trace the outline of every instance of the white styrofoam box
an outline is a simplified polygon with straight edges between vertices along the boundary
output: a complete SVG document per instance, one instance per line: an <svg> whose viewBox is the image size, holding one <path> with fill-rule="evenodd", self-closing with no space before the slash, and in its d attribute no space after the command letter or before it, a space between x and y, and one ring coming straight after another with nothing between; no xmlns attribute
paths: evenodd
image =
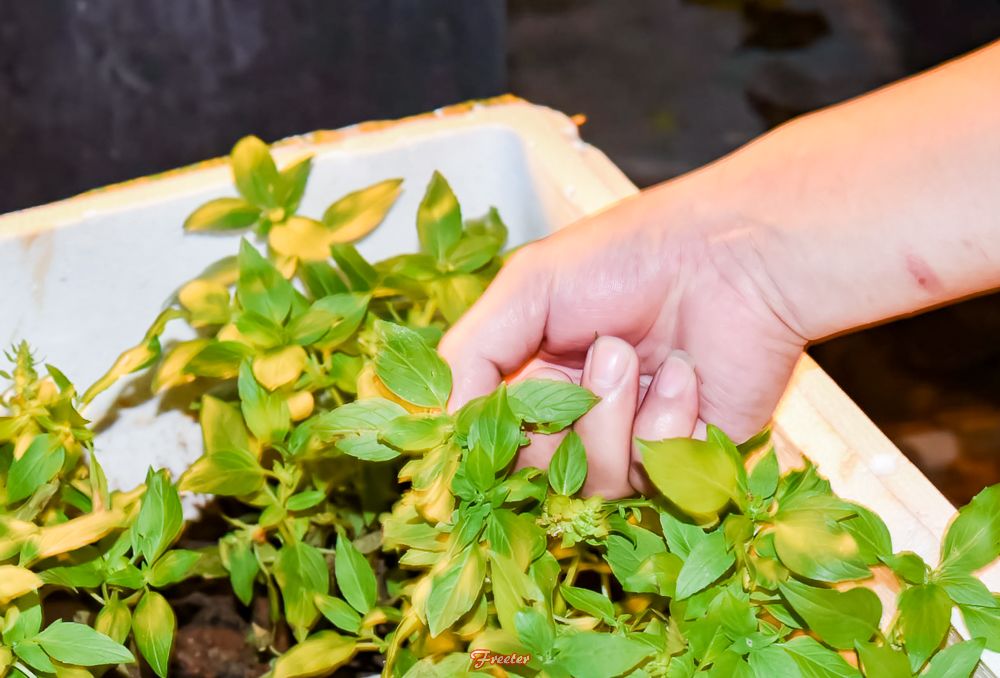
<svg viewBox="0 0 1000 678"><path fill-rule="evenodd" d="M60 367L82 389L107 370L120 351L136 343L170 294L210 263L237 250L236 236L185 235L180 227L186 214L209 198L234 194L227 166L217 162L94 192L66 201L0 217L0 288L3 292L0 343L28 339L44 359ZM314 217L344 193L390 177L404 177L404 194L383 225L360 244L361 253L374 260L416 249L415 208L434 169L441 171L453 186L466 215L480 215L495 204L510 228L512 245L536 239L636 192L635 188L604 155L580 140L573 122L560 113L507 97L494 103L465 105L394 123L369 124L334 132L322 132L283 141L274 149L279 165L307 153L315 154L315 166L301 211ZM803 453L811 457L841 496L869 507L885 518L897 550L913 550L934 562L940 538L955 509L811 359L804 355L774 418L775 442L786 465ZM128 379L97 399L86 414L99 423L95 448L115 486L128 488L142 481L147 466L167 467L177 474L201 453L201 439L195 420L168 402L149 398L148 382L141 377ZM981 573L990 589L1000 590L1000 567ZM998 655L989 652L983 663L1000 672ZM174 325L164 339L184 337Z"/></svg>
<svg viewBox="0 0 1000 678"><path fill-rule="evenodd" d="M172 292L211 263L238 250L238 235L184 234L181 226L186 215L209 198L235 194L227 165L220 163L115 187L0 218L0 286L6 298L0 320L0 342L6 345L26 338L44 360L61 368L81 391L102 374L121 351L137 342ZM495 204L510 227L511 245L535 239L636 190L603 155L579 141L575 125L562 114L523 103L492 106L479 105L387 125L303 136L280 143L274 151L278 164L314 153L314 167L300 212L318 217L329 203L348 192L390 177L404 177L404 193L383 224L359 245L360 252L374 261L417 248L415 213L432 171L441 171L454 188L466 215L479 215ZM190 415L150 398L147 378L126 379L96 399L86 414L97 423L96 450L114 484L127 488L141 482L149 464L180 472L200 454L200 434ZM189 337L176 322L164 334L164 342Z"/></svg>

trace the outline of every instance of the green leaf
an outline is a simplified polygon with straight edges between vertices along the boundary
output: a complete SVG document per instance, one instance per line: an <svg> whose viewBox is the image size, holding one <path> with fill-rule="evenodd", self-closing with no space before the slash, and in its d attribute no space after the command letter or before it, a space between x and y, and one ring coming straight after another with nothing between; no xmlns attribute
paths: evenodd
<svg viewBox="0 0 1000 678"><path fill-rule="evenodd" d="M883 520L873 512L864 507L854 504L847 504L857 514L841 522L843 526L854 539L859 548L859 554L866 564L877 564L883 556L890 556L892 552L892 545L891 536Z"/></svg>
<svg viewBox="0 0 1000 678"><path fill-rule="evenodd" d="M457 273L449 273L427 281L426 288L429 295L449 324L455 324L484 292L487 281L480 275Z"/></svg>
<svg viewBox="0 0 1000 678"><path fill-rule="evenodd" d="M133 634L140 652L153 670L161 678L167 678L169 662L176 626L176 617L171 607L164 597L155 591L147 591L142 597L135 609L132 624Z"/></svg>
<svg viewBox="0 0 1000 678"><path fill-rule="evenodd" d="M891 569L898 577L911 584L922 584L927 582L928 567L921 557L914 553L908 551L881 557L880 560Z"/></svg>
<svg viewBox="0 0 1000 678"><path fill-rule="evenodd" d="M837 520L852 513L851 509L841 508L842 503L821 495L796 498L793 509L782 509L775 517L774 546L781 563L797 574L805 578L832 583L870 577L871 573L862 557L856 541Z"/></svg>
<svg viewBox="0 0 1000 678"><path fill-rule="evenodd" d="M877 632L882 610L881 602L876 594L868 589L861 587L843 591L809 586L790 579L778 587L782 595L797 615L803 619L809 628L828 644L839 649L853 649L856 643L865 643Z"/></svg>
<svg viewBox="0 0 1000 678"><path fill-rule="evenodd" d="M255 136L248 136L239 140L231 151L230 161L236 186L241 195L249 202L260 207L276 207L275 192L279 184L279 174L266 144Z"/></svg>
<svg viewBox="0 0 1000 678"><path fill-rule="evenodd" d="M547 654L552 648L555 638L553 626L547 616L535 608L528 607L517 611L514 619L518 639L532 652L539 655Z"/></svg>
<svg viewBox="0 0 1000 678"><path fill-rule="evenodd" d="M706 429L706 441L721 448L730 458L736 470L736 482L737 490L733 498L742 511L746 509L746 498L749 493L748 482L748 476L743 457L735 444L723 430L709 423Z"/></svg>
<svg viewBox="0 0 1000 678"><path fill-rule="evenodd" d="M319 611L326 619L339 628L349 633L357 634L361 626L362 617L353 607L343 600L324 594L316 594L315 603Z"/></svg>
<svg viewBox="0 0 1000 678"><path fill-rule="evenodd" d="M3 644L12 645L34 637L40 630L43 619L41 603L37 592L32 592L23 595L9 605L6 620L2 632Z"/></svg>
<svg viewBox="0 0 1000 678"><path fill-rule="evenodd" d="M452 377L448 366L433 349L426 344L419 334L405 327L379 320L374 324L381 345L375 360L376 374L386 387L400 398L420 407L445 409L451 391Z"/></svg>
<svg viewBox="0 0 1000 678"><path fill-rule="evenodd" d="M656 652L650 646L639 640L621 635L590 632L582 632L559 637L554 644L557 649L556 664L575 678L605 678L626 673L646 657Z"/></svg>
<svg viewBox="0 0 1000 678"><path fill-rule="evenodd" d="M548 479L553 490L560 494L568 496L575 494L583 485L588 469L586 454L582 440L575 431L570 431L557 448L549 464Z"/></svg>
<svg viewBox="0 0 1000 678"><path fill-rule="evenodd" d="M465 233L447 255L446 260L449 269L470 273L478 270L490 262L499 252L504 242L490 235L470 235Z"/></svg>
<svg viewBox="0 0 1000 678"><path fill-rule="evenodd" d="M260 208L240 198L225 197L208 201L197 208L186 218L183 226L185 230L194 232L201 231L224 231L248 228L257 222L260 217Z"/></svg>
<svg viewBox="0 0 1000 678"><path fill-rule="evenodd" d="M936 572L932 581L942 587L954 603L987 607L993 607L1000 606L996 599L983 582L975 576L946 568Z"/></svg>
<svg viewBox="0 0 1000 678"><path fill-rule="evenodd" d="M653 483L666 497L684 511L696 515L714 514L721 510L735 495L737 487L737 468L732 458L721 446L709 442L685 438L675 438L661 441L650 441L636 440L636 444L642 454L643 464Z"/></svg>
<svg viewBox="0 0 1000 678"><path fill-rule="evenodd" d="M248 427L264 446L284 439L291 425L290 414L286 399L280 394L271 394L257 382L249 361L244 361L240 366L238 382L238 389L241 401L241 408Z"/></svg>
<svg viewBox="0 0 1000 678"><path fill-rule="evenodd" d="M725 650L718 657L713 657L712 666L706 673L706 678L755 678L753 670L747 660L735 651L731 650Z"/></svg>
<svg viewBox="0 0 1000 678"><path fill-rule="evenodd" d="M18 642L13 645L13 653L30 666L39 671L54 674L56 673L56 668L48 656L34 640L23 642ZM22 671L20 675L24 675Z"/></svg>
<svg viewBox="0 0 1000 678"><path fill-rule="evenodd" d="M275 192L275 199L277 204L284 208L286 214L290 215L295 213L299 208L313 164L313 157L309 154L280 171L279 178Z"/></svg>
<svg viewBox="0 0 1000 678"><path fill-rule="evenodd" d="M697 526L682 522L667 512L661 512L659 516L662 529L670 551L686 560L694 547L705 539L707 535L703 529Z"/></svg>
<svg viewBox="0 0 1000 678"><path fill-rule="evenodd" d="M148 578L150 585L160 588L168 586L184 580L201 557L199 552L182 549L174 549L166 552L158 559L151 569Z"/></svg>
<svg viewBox="0 0 1000 678"><path fill-rule="evenodd" d="M183 517L181 504L177 490L170 481L168 473L163 470L154 473L151 469L146 478L146 489L138 516L132 528L133 540L137 553L142 554L148 564L155 562L163 552L167 550L183 529Z"/></svg>
<svg viewBox="0 0 1000 678"><path fill-rule="evenodd" d="M388 423L382 428L379 435L381 440L395 448L407 451L423 451L431 449L441 444L449 437L453 430L453 419L447 416L423 415L419 414L399 417Z"/></svg>
<svg viewBox="0 0 1000 678"><path fill-rule="evenodd" d="M969 573L995 561L1000 554L1000 485L994 485L978 493L968 505L962 508L947 530L942 543L941 560L941 567L962 568Z"/></svg>
<svg viewBox="0 0 1000 678"><path fill-rule="evenodd" d="M655 584L657 592L661 595L673 598L676 594L676 583L684 561L677 555L673 553L657 553L649 557L641 563L638 572L632 577L631 581L641 580L648 581L650 574Z"/></svg>
<svg viewBox="0 0 1000 678"><path fill-rule="evenodd" d="M356 642L333 631L320 631L299 643L276 659L273 671L273 678L311 678L317 676L332 675L336 670L350 661L356 652Z"/></svg>
<svg viewBox="0 0 1000 678"><path fill-rule="evenodd" d="M720 531L715 531L708 534L694 546L684 563L678 575L676 586L676 596L677 600L683 600L700 591L721 577L735 563L735 558L732 552L727 547L724 534Z"/></svg>
<svg viewBox="0 0 1000 678"><path fill-rule="evenodd" d="M540 432L549 433L560 431L574 422L589 411L599 399L588 390L572 383L552 380L530 379L509 386L509 406L518 418L535 426Z"/></svg>
<svg viewBox="0 0 1000 678"><path fill-rule="evenodd" d="M243 308L258 314L276 323L282 324L289 311L293 295L293 288L280 272L251 245L246 239L242 239L238 258L239 278L237 285L237 296Z"/></svg>
<svg viewBox="0 0 1000 678"><path fill-rule="evenodd" d="M811 637L801 636L781 644L782 648L792 657L804 678L861 678L859 672L849 664L836 652L824 647Z"/></svg>
<svg viewBox="0 0 1000 678"><path fill-rule="evenodd" d="M981 656L984 646L984 642L981 638L955 644L944 649L931 659L926 672L922 674L923 678L969 678L975 670Z"/></svg>
<svg viewBox="0 0 1000 678"><path fill-rule="evenodd" d="M336 445L339 450L353 457L366 461L377 462L388 461L401 455L398 451L379 442L377 434L371 431L367 431L359 434L346 436L338 441Z"/></svg>
<svg viewBox="0 0 1000 678"><path fill-rule="evenodd" d="M318 490L308 490L296 494L289 498L286 504L286 508L290 511L298 511L307 510L314 507L323 501L326 497L326 493Z"/></svg>
<svg viewBox="0 0 1000 678"><path fill-rule="evenodd" d="M911 674L908 660L905 653L895 650L888 646L879 646L874 644L858 642L856 647L866 678L909 678Z"/></svg>
<svg viewBox="0 0 1000 678"><path fill-rule="evenodd" d="M974 638L981 638L985 643L987 648L995 652L1000 651L1000 603L994 602L993 606L981 606L960 604L959 608L970 634Z"/></svg>
<svg viewBox="0 0 1000 678"><path fill-rule="evenodd" d="M351 244L339 243L331 246L331 254L334 260L349 283L350 289L356 292L365 292L373 289L378 281L378 273Z"/></svg>
<svg viewBox="0 0 1000 678"><path fill-rule="evenodd" d="M335 565L335 572L338 588L345 599L360 613L367 614L375 605L377 594L377 581L373 570L370 564L363 554L356 548L350 540L338 535L336 546Z"/></svg>
<svg viewBox="0 0 1000 678"><path fill-rule="evenodd" d="M508 235L508 230L501 217L499 212L496 207L491 206L485 215L480 217L467 219L465 225L465 232L472 236L488 236L501 243L506 242Z"/></svg>
<svg viewBox="0 0 1000 678"><path fill-rule="evenodd" d="M105 581L108 585L123 588L135 590L143 587L146 582L143 573L133 564L123 557L119 557L116 562L109 564Z"/></svg>
<svg viewBox="0 0 1000 678"><path fill-rule="evenodd" d="M614 609L612 602L603 594L583 588L564 585L560 585L560 594L571 606L612 626L616 624Z"/></svg>
<svg viewBox="0 0 1000 678"><path fill-rule="evenodd" d="M950 624L952 603L944 589L934 584L927 584L907 588L899 595L897 627L910 660L911 669L916 673L945 640Z"/></svg>
<svg viewBox="0 0 1000 678"><path fill-rule="evenodd" d="M336 294L347 293L349 289L345 281L334 268L324 261L300 261L297 270L297 274L311 297L317 299Z"/></svg>
<svg viewBox="0 0 1000 678"><path fill-rule="evenodd" d="M267 349L284 346L285 338L282 326L277 322L265 316L250 310L244 310L235 319L235 325L241 336L239 340L248 342L258 349Z"/></svg>
<svg viewBox="0 0 1000 678"><path fill-rule="evenodd" d="M285 616L297 639L301 642L315 623L319 614L315 604L315 593L327 594L329 590L329 574L326 562L321 553L314 546L300 542L283 545L279 552L273 567L273 575L281 591L284 602Z"/></svg>
<svg viewBox="0 0 1000 678"><path fill-rule="evenodd" d="M772 447L757 461L749 476L748 483L749 491L753 497L766 499L772 497L777 489L779 474L778 459Z"/></svg>
<svg viewBox="0 0 1000 678"><path fill-rule="evenodd" d="M104 580L100 559L96 559L71 566L53 567L37 573L41 581L48 584L70 588L98 588ZM4 589L4 585L0 583L0 598L11 598Z"/></svg>
<svg viewBox="0 0 1000 678"><path fill-rule="evenodd" d="M666 553L666 546L662 538L649 530L629 525L628 535L610 534L605 543L607 551L606 558L615 576L622 585L624 590L637 593L646 592L654 593L658 591L656 578L652 572L646 573L640 572L640 568L647 559L655 554Z"/></svg>
<svg viewBox="0 0 1000 678"><path fill-rule="evenodd" d="M448 183L441 174L435 171L433 175L418 209L417 218L417 229L422 252L429 255L442 262L446 261L448 253L458 242L462 233L462 217L458 202Z"/></svg>
<svg viewBox="0 0 1000 678"><path fill-rule="evenodd" d="M502 629L511 634L516 633L517 617L525 607L525 599L529 597L529 587L533 582L520 568L518 564L511 558L495 551L490 554L490 575L492 599L496 609L497 618Z"/></svg>
<svg viewBox="0 0 1000 678"><path fill-rule="evenodd" d="M224 450L250 450L250 442L241 412L237 406L206 394L201 400L200 421L205 452L209 454Z"/></svg>
<svg viewBox="0 0 1000 678"><path fill-rule="evenodd" d="M501 384L495 391L483 400L478 416L470 428L466 444L471 448L477 447L486 452L491 462L493 471L500 471L508 465L516 453L521 440L519 421L509 407L505 385Z"/></svg>
<svg viewBox="0 0 1000 678"><path fill-rule="evenodd" d="M239 533L228 536L220 541L220 554L230 575L230 579L233 590L239 600L245 605L249 605L252 600L254 584L260 568L259 562L253 551L249 536L245 533Z"/></svg>
<svg viewBox="0 0 1000 678"><path fill-rule="evenodd" d="M242 343L233 341L217 341L213 340L198 349L197 353L184 365L181 371L185 374L206 377L226 379L234 377L238 374L239 366L243 359L254 354L253 348Z"/></svg>
<svg viewBox="0 0 1000 678"><path fill-rule="evenodd" d="M496 480L494 468L491 458L483 448L477 446L469 450L464 457L463 469L466 477L476 489L482 492L486 492L492 488Z"/></svg>
<svg viewBox="0 0 1000 678"><path fill-rule="evenodd" d="M134 663L135 659L131 652L118 642L86 625L57 620L41 632L35 639L50 657L58 661L79 666L96 666L109 664Z"/></svg>
<svg viewBox="0 0 1000 678"><path fill-rule="evenodd" d="M791 677L798 678L803 675L793 657L782 647L774 645L768 645L761 648L754 648L748 655L748 662L755 678L780 678Z"/></svg>
<svg viewBox="0 0 1000 678"><path fill-rule="evenodd" d="M246 451L233 449L220 451L202 456L192 464L182 476L179 482L179 490L189 492L207 493L225 496L239 496L252 494L264 485L264 470L254 456Z"/></svg>
<svg viewBox="0 0 1000 678"><path fill-rule="evenodd" d="M289 325L288 332L291 341L303 346L314 345L327 350L334 348L351 337L359 327L365 316L370 298L368 294L345 293L326 296L314 302L306 312L296 317Z"/></svg>
<svg viewBox="0 0 1000 678"><path fill-rule="evenodd" d="M118 599L117 595L113 594L105 603L101 610L97 614L94 625L96 630L118 643L124 643L128 637L132 624L132 616L131 611L125 603Z"/></svg>
<svg viewBox="0 0 1000 678"><path fill-rule="evenodd" d="M9 468L7 479L7 504L15 503L30 496L40 487L51 480L60 471L65 459L65 450L54 435L42 434L34 437L32 441L21 457L13 461Z"/></svg>
<svg viewBox="0 0 1000 678"><path fill-rule="evenodd" d="M434 577L426 605L426 616L431 637L435 637L448 628L472 608L481 591L485 576L485 559L479 545L472 545L456 557L452 563L440 574Z"/></svg>
<svg viewBox="0 0 1000 678"><path fill-rule="evenodd" d="M381 223L400 195L403 179L389 179L347 194L329 206L323 215L322 221L337 233L340 241L355 241L365 236Z"/></svg>
<svg viewBox="0 0 1000 678"><path fill-rule="evenodd" d="M492 550L512 559L523 572L539 553L545 551L546 538L531 514L519 514L503 508L489 511L486 534Z"/></svg>
<svg viewBox="0 0 1000 678"><path fill-rule="evenodd" d="M383 430L389 422L406 415L407 411L397 403L386 399L374 397L354 401L318 415L310 420L312 433L326 440L337 436L365 432L377 432Z"/></svg>

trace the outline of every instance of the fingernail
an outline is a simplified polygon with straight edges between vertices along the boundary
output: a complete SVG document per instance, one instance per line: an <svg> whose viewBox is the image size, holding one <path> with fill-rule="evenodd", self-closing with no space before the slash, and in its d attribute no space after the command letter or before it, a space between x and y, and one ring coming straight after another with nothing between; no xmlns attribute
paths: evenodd
<svg viewBox="0 0 1000 678"><path fill-rule="evenodd" d="M592 347L590 358L590 378L595 384L607 388L615 386L623 379L626 369L627 355L613 338L599 338Z"/></svg>
<svg viewBox="0 0 1000 678"><path fill-rule="evenodd" d="M687 353L679 350L671 352L662 366L655 380L655 388L658 395L665 398L673 398L678 396L692 381L694 377L693 363Z"/></svg>

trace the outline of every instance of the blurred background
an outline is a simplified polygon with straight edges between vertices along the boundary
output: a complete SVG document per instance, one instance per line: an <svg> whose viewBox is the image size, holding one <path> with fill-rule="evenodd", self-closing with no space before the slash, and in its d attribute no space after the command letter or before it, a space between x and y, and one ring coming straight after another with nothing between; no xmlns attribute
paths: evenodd
<svg viewBox="0 0 1000 678"><path fill-rule="evenodd" d="M0 0L0 213L63 198L88 189L226 154L235 139L252 132L270 141L296 133L418 113L458 101L510 92L588 119L582 136L606 152L639 186L654 184L710 161L788 119L918 71L1000 37L1000 0L508 0L283 0L145 0L137 4L106 0ZM963 503L983 485L1000 481L1000 298L989 296L814 346L811 353L954 503Z"/></svg>

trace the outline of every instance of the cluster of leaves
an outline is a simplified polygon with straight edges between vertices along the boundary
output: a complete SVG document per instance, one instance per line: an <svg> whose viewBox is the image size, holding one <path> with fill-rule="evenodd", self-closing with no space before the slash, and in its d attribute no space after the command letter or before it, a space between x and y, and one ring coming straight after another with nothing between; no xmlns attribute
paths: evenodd
<svg viewBox="0 0 1000 678"><path fill-rule="evenodd" d="M271 625L255 628L247 649L271 656L275 678L322 676L358 661L358 652L379 657L383 675L411 678L466 675L475 648L530 658L503 668L516 675L561 677L832 677L969 676L985 647L1000 651L1000 602L973 574L1000 555L1000 486L985 490L960 512L944 538L939 566L932 568L913 552L894 553L887 527L871 511L836 497L811 464L783 475L764 435L739 447L712 426L706 440L641 441L645 467L660 494L617 501L577 496L587 474L586 452L570 425L594 405L594 395L572 384L534 379L501 388L449 414L450 370L433 348L444 330L475 300L498 269L506 230L494 209L482 219L464 219L447 181L435 173L416 215L421 252L371 264L349 243L381 223L399 193L400 181L382 182L334 202L318 222L297 214L311 164L307 158L279 172L266 146L252 137L236 144L231 161L240 197L215 200L196 210L185 225L190 231L253 229L269 243L267 257L243 239L239 252L182 287L145 336L80 398L64 375L50 365L42 375L25 344L16 349L0 422L0 601L3 617L0 674L83 677L142 656L158 676L168 672L177 619L161 591L188 579L227 579L242 605L266 598ZM111 492L92 448L92 435L78 409L127 373L154 368L154 390L184 386L203 431L204 454L177 480L152 469L139 489ZM215 495L226 528L209 547L183 548L182 492ZM548 470L513 467L530 434L564 436ZM56 592L76 593L76 617L45 624L45 599ZM864 583L876 571L893 580L898 595L891 611ZM945 648L952 611L957 605L974 639ZM164 327L178 318L196 330L197 337L161 348ZM296 640L290 648L278 647L286 625Z"/></svg>

